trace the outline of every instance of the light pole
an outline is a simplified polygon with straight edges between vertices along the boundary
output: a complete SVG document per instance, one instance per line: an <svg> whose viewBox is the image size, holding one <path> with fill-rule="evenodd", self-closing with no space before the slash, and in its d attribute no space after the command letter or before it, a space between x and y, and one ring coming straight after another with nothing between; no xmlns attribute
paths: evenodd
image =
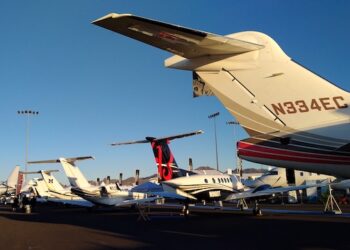
<svg viewBox="0 0 350 250"><path fill-rule="evenodd" d="M27 172L28 153L29 140L30 124L30 116L38 115L39 113L38 111L28 110L20 110L22 111L17 111L17 114L20 115L24 115L27 117L26 126L26 135L25 152L25 172ZM26 175L24 175L24 183L26 183Z"/></svg>
<svg viewBox="0 0 350 250"><path fill-rule="evenodd" d="M215 113L214 113L208 116L209 119L212 119L213 117L214 121L214 125L215 141L216 157L217 172L218 171L219 171L218 155L217 140L216 125L216 117L221 113L217 112Z"/></svg>
<svg viewBox="0 0 350 250"><path fill-rule="evenodd" d="M235 129L237 125L240 125L239 122L233 121L227 121L226 123L227 125L231 125L235 126L233 128L234 141L235 153L235 159L236 167L237 171L240 176L242 175L242 165L240 160L240 158L238 162L237 153L237 140L235 140L236 138L236 131Z"/></svg>

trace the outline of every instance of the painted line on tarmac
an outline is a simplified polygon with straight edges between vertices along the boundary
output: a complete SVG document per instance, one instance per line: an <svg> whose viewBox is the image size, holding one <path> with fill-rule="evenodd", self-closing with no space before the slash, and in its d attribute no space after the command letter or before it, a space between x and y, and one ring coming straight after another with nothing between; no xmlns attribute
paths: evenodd
<svg viewBox="0 0 350 250"><path fill-rule="evenodd" d="M219 237L216 235L212 235L198 234L185 232L173 231L167 230L164 230L160 232L166 233L175 234L187 236L194 237L211 238L215 238Z"/></svg>

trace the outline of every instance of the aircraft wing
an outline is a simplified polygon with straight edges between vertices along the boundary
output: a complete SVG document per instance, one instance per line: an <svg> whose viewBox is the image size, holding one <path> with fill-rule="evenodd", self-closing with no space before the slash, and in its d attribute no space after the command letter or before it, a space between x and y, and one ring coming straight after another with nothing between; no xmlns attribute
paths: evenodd
<svg viewBox="0 0 350 250"><path fill-rule="evenodd" d="M174 199L179 200L186 200L189 198L184 196L183 196L176 193L164 191L159 191L161 192L149 192L149 194L156 195L162 198Z"/></svg>
<svg viewBox="0 0 350 250"><path fill-rule="evenodd" d="M88 201L83 199L75 200L69 200L53 198L47 198L46 200L49 202L51 202L66 205L72 205L81 207L85 207L90 208L88 207L93 207L96 206L92 203Z"/></svg>
<svg viewBox="0 0 350 250"><path fill-rule="evenodd" d="M125 200L122 202L115 205L116 207L120 207L134 205L143 204L149 202L151 202L162 198L158 197L148 197L150 198L139 199L135 199Z"/></svg>
<svg viewBox="0 0 350 250"><path fill-rule="evenodd" d="M121 34L175 54L187 58L194 58L209 55L228 55L244 53L250 51L259 50L265 46L223 36L201 31L161 22L129 14L121 14L111 13L92 22L94 24L107 29Z"/></svg>
<svg viewBox="0 0 350 250"><path fill-rule="evenodd" d="M250 190L244 192L236 193L230 195L226 198L227 202L229 200L236 200L250 198L268 196L270 196L274 194L282 193L292 191L301 190L309 188L317 187L321 187L329 185L328 183L319 183L321 184L305 185L293 186L277 188L269 188L258 191Z"/></svg>

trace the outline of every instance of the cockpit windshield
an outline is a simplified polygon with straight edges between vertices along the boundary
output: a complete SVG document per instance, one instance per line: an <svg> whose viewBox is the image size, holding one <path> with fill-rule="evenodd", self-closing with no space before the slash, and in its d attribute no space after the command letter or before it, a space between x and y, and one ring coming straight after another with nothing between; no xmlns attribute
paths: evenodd
<svg viewBox="0 0 350 250"><path fill-rule="evenodd" d="M274 170L271 170L269 171L262 176L278 175L278 171Z"/></svg>

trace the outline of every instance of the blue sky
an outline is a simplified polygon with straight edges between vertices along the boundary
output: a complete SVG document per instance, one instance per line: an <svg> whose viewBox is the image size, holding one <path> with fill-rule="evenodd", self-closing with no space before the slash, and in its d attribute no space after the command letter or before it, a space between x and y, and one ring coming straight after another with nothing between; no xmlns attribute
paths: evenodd
<svg viewBox="0 0 350 250"><path fill-rule="evenodd" d="M96 156L96 161L81 162L82 170L90 180L109 175L115 178L121 171L126 176L133 175L135 169L139 167L143 176L156 172L153 156L149 145L137 145L114 148L109 146L111 142L139 139L149 136L164 136L201 129L205 131L203 135L174 141L171 147L179 165L187 167L188 157L192 157L195 166L204 165L215 166L215 155L213 121L208 119L208 115L217 111L221 113L217 120L219 159L221 169L232 168L234 161L234 143L233 128L225 123L233 119L215 97L192 98L191 72L163 68L163 62L170 54L93 25L90 22L111 12L128 13L223 35L248 30L260 31L271 36L290 57L348 91L350 79L348 59L350 55L349 45L350 1L223 1L190 1L180 0L174 1L146 0L128 1L124 0L106 1L79 0L43 1L14 0L0 2L0 28L1 32L0 47L0 85L0 110L2 117L0 125L0 180L4 180L16 163L24 167L26 118L17 114L17 110L33 109L40 112L39 116L30 118L30 129L29 160L37 160L89 155ZM248 136L241 128L236 128L237 138L242 139ZM31 171L42 168L62 168L57 166L30 166ZM255 164L244 162L245 168Z"/></svg>

